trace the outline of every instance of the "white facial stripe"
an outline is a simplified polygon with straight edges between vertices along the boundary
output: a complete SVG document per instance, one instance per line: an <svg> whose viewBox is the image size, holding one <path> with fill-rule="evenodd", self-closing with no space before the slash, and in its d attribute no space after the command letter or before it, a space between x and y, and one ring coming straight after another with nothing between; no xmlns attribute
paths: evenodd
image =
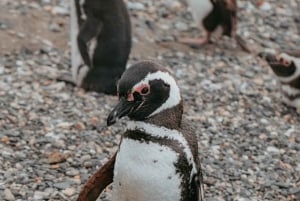
<svg viewBox="0 0 300 201"><path fill-rule="evenodd" d="M148 117L155 115L162 111L175 106L179 104L181 100L180 92L179 88L176 83L176 82L172 76L167 72L158 71L154 73L149 73L143 80L136 84L133 88L133 90L140 86L138 85L145 84L149 85L149 82L153 80L162 80L167 84L171 87L170 88L169 97L165 103L164 103L151 114Z"/></svg>
<svg viewBox="0 0 300 201"><path fill-rule="evenodd" d="M296 67L296 71L295 72L292 76L288 77L279 77L277 76L280 81L285 82L289 82L295 79L300 76L300 58L293 57L287 54L283 53L278 56L284 58L284 59L289 61L293 61Z"/></svg>
<svg viewBox="0 0 300 201"><path fill-rule="evenodd" d="M197 170L194 158L190 148L189 147L187 140L183 137L182 133L181 133L176 130L170 129L163 127L159 127L155 125L139 121L129 121L127 124L127 129L130 130L140 130L154 137L159 137L163 138L166 137L167 139L174 140L178 141L184 148L184 150L183 150L185 154L189 164L192 165L192 170L190 180L191 181L193 175L197 174Z"/></svg>

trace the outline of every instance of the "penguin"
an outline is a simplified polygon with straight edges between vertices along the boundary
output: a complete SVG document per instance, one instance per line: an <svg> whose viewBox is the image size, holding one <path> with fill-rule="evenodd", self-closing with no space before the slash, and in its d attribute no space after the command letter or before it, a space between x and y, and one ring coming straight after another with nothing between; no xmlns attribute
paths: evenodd
<svg viewBox="0 0 300 201"><path fill-rule="evenodd" d="M238 44L243 50L247 52L252 52L247 45L245 40L242 39L240 35L237 34L237 5L236 0L186 0L189 6L193 17L196 23L200 28L205 30L205 38L185 38L179 39L179 42L195 47L197 47L211 42L211 37L213 33L217 31L217 28L221 27L222 35L235 38Z"/></svg>
<svg viewBox="0 0 300 201"><path fill-rule="evenodd" d="M300 56L299 52L292 55L292 53L287 54L287 53L274 54L265 52L260 52L259 56L265 59L268 63L275 75L278 79L281 87L281 91L283 102L288 105L297 109L297 112L300 113L300 57L296 57L296 55Z"/></svg>
<svg viewBox="0 0 300 201"><path fill-rule="evenodd" d="M107 126L113 125L119 119L123 117L128 117L126 130L123 134L117 151L113 158L92 176L86 184L80 194L78 201L94 201L103 189L103 185L97 190L97 184L102 184L108 181L113 183L112 200L117 201L151 201L155 200L172 201L200 201L204 200L204 195L202 174L200 162L198 154L198 146L197 137L195 133L183 118L183 101L181 97L180 90L174 78L168 70L161 65L151 61L142 61L135 64L126 70L121 77L118 83L118 90L119 102L107 117ZM87 192L96 192L91 200L85 198L90 194ZM98 180L104 177L106 177L103 182ZM109 175L109 179L105 176L101 176L101 174Z"/></svg>
<svg viewBox="0 0 300 201"><path fill-rule="evenodd" d="M81 87L87 91L94 91L107 94L116 95L117 90L116 85L117 81L125 70L131 47L131 25L128 12L125 3L121 0L71 0L71 62L72 80L77 86Z"/></svg>

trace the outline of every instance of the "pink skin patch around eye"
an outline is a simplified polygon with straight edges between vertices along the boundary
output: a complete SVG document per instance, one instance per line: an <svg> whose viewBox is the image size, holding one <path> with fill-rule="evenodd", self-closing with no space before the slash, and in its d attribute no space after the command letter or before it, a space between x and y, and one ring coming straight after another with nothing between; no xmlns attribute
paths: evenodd
<svg viewBox="0 0 300 201"><path fill-rule="evenodd" d="M137 92L138 93L143 96L148 95L150 92L150 86L147 84L143 84L139 85L133 89L133 91L129 94L128 95L127 100L130 101L134 101L134 98L133 93Z"/></svg>

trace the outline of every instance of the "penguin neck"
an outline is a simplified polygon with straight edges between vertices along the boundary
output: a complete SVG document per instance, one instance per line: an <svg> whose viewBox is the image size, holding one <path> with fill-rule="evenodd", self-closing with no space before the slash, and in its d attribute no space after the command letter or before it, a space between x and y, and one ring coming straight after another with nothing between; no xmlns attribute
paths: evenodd
<svg viewBox="0 0 300 201"><path fill-rule="evenodd" d="M182 100L179 104L173 107L160 112L161 113L159 113L144 120L144 122L152 124L170 129L177 129L181 127L181 123L183 110L183 105Z"/></svg>

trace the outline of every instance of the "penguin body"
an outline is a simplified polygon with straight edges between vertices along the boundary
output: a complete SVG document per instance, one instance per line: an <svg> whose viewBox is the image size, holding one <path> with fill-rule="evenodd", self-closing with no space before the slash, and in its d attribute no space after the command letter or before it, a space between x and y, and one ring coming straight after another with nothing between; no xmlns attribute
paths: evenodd
<svg viewBox="0 0 300 201"><path fill-rule="evenodd" d="M206 34L204 38L197 38L193 39L189 38L181 39L180 42L193 46L199 46L211 42L211 35L221 29L221 35L224 35L235 38L237 42L241 47L244 51L250 52L250 50L247 46L246 42L236 33L237 29L237 5L236 0L187 0L194 20L199 27L205 30Z"/></svg>
<svg viewBox="0 0 300 201"><path fill-rule="evenodd" d="M151 201L155 200L174 201L198 201L203 200L203 192L201 166L199 162L197 137L189 125L182 120L183 106L180 91L174 79L168 71L158 64L152 62L144 61L136 64L126 70L123 74L118 84L118 88L119 102L109 115L107 121L107 125L112 125L120 118L128 115L127 129L123 135L115 158L113 170L113 201Z"/></svg>
<svg viewBox="0 0 300 201"><path fill-rule="evenodd" d="M283 53L277 55L269 53L260 53L259 56L260 56L266 60L279 81L281 86L281 91L284 104L285 103L290 106L297 108L298 111L300 111L300 58L298 58L289 54Z"/></svg>
<svg viewBox="0 0 300 201"><path fill-rule="evenodd" d="M179 200L192 201L198 201L196 184L186 185L181 185L193 182L193 172L195 176L197 171L194 158L186 140L181 132L163 127L159 127L152 124L141 122L129 122L128 130L123 137L119 152L117 155L114 173L114 178L113 195L115 201L133 200L140 201L160 200L171 201ZM188 175L185 171L189 171Z"/></svg>
<svg viewBox="0 0 300 201"><path fill-rule="evenodd" d="M109 94L116 94L116 83L125 69L131 47L131 30L128 12L123 0L112 0L108 1L102 0L72 0L71 7L71 51L72 77L75 83L86 90L102 92Z"/></svg>

